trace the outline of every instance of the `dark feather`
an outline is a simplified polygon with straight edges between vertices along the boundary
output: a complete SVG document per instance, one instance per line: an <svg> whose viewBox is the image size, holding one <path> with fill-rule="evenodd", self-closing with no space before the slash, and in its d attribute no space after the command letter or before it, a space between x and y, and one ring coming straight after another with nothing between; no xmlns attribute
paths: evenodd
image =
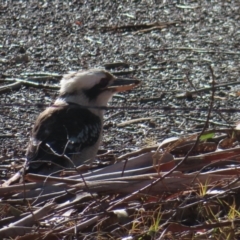
<svg viewBox="0 0 240 240"><path fill-rule="evenodd" d="M74 154L79 154L83 148L92 146L98 141L101 131L101 119L90 111L74 103L67 103L64 105L50 107L40 114L34 126L32 133L32 137L27 150L28 172L37 172L43 168L53 168L53 164L49 164L41 161L49 161L65 167L69 166L71 164L65 156L71 159Z"/></svg>

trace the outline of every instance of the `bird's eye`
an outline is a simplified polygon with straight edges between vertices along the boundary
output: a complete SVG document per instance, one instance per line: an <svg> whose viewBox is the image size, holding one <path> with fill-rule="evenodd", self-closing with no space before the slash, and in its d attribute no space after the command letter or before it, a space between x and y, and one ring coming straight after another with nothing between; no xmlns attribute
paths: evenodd
<svg viewBox="0 0 240 240"><path fill-rule="evenodd" d="M106 87L108 85L109 81L109 79L107 78L102 78L100 81L99 86L102 88Z"/></svg>

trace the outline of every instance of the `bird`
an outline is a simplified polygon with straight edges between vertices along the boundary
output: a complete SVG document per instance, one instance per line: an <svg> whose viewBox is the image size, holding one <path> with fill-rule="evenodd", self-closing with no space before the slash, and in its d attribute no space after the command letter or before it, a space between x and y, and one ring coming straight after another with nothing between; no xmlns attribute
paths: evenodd
<svg viewBox="0 0 240 240"><path fill-rule="evenodd" d="M102 137L103 121L103 117L107 104L115 93L126 91L131 89L140 84L140 80L120 78L116 77L106 70L98 69L82 70L64 75L60 83L60 89L59 94L54 103L41 112L34 123L26 153L25 173L50 174L57 171L68 168L73 168L90 161L91 162L95 159Z"/></svg>

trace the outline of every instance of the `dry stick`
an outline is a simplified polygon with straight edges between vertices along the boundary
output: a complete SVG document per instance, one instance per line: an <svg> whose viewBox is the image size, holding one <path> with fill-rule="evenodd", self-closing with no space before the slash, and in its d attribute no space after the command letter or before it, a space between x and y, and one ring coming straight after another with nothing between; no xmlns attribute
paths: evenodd
<svg viewBox="0 0 240 240"><path fill-rule="evenodd" d="M223 192L221 192L215 195L209 197L205 197L196 202L191 203L182 207L178 207L178 209L182 209L180 210L187 208L192 207L201 203L204 203L210 200L213 200L219 198L219 197L224 195L230 192L234 192L234 190L240 191L239 190L239 186L238 186L234 188L229 188L228 186L233 184L233 182L229 183L225 188L227 188L227 190ZM236 180L239 181L239 178ZM174 211L176 211L175 209Z"/></svg>
<svg viewBox="0 0 240 240"><path fill-rule="evenodd" d="M184 50L196 52L201 53L216 53L220 54L220 53L224 54L239 55L240 55L240 50L239 52L221 51L211 50L209 49L199 48L183 47L167 47L163 48L155 49L156 51L173 50Z"/></svg>
<svg viewBox="0 0 240 240"><path fill-rule="evenodd" d="M62 75L58 73L49 72L45 72L45 71L43 72L26 72L19 74L22 76L36 76L51 77L62 77Z"/></svg>
<svg viewBox="0 0 240 240"><path fill-rule="evenodd" d="M94 223L98 222L100 218L100 216L96 216L92 218L83 222L81 222L78 224L65 230L59 233L62 234L71 233L75 231L75 230L79 231Z"/></svg>
<svg viewBox="0 0 240 240"><path fill-rule="evenodd" d="M169 230L172 232L186 232L187 230L192 232L195 231L201 231L204 229L206 230L215 229L218 227L220 228L228 226L230 227L232 227L234 223L234 225L238 225L240 222L240 220L239 219L235 219L232 221L228 220L219 222L212 223L209 221L202 224L197 225L193 226L190 226L182 225L179 223L171 223L171 225L170 229L174 229L174 230ZM164 226L167 224L165 223L160 226ZM204 235L200 234L202 235L200 236L205 236L205 233ZM174 231L175 229L177 230L175 231ZM160 239L162 238L157 238ZM202 237L201 239L203 239Z"/></svg>
<svg viewBox="0 0 240 240"><path fill-rule="evenodd" d="M228 127L233 127L235 126L230 124L217 122L211 121L209 121L209 123L216 125ZM190 117L185 118L188 120L192 120L198 122L205 122L205 120L203 119L194 118ZM218 114L220 113L218 112L217 112ZM224 120L225 122L225 119Z"/></svg>
<svg viewBox="0 0 240 240"><path fill-rule="evenodd" d="M196 140L194 145L192 147L188 152L182 161L180 162L173 168L168 172L161 177L155 180L150 184L121 199L117 202L111 205L107 210L108 211L112 209L119 204L124 202L124 201L128 200L134 196L149 188L160 181L161 181L165 178L171 174L184 162L185 162L192 151L197 145L201 136L204 132L208 125L208 124L212 110L214 101L214 95L215 91L214 86L215 82L215 78L214 76L212 67L210 65L210 70L212 74L213 79L212 80L212 84L213 86L212 91L212 95L209 109L206 121L204 126L201 132L198 136Z"/></svg>
<svg viewBox="0 0 240 240"><path fill-rule="evenodd" d="M117 124L117 127L124 127L131 124L135 123L148 121L152 119L152 117L145 117L147 118L142 118L134 119L122 122L122 123Z"/></svg>
<svg viewBox="0 0 240 240"><path fill-rule="evenodd" d="M0 93L5 93L3 92L19 89L22 85L22 83L20 82L16 82L11 84L5 85L0 87Z"/></svg>
<svg viewBox="0 0 240 240"><path fill-rule="evenodd" d="M134 152L127 153L118 157L117 160L118 161L120 161L128 158L133 157L137 155L141 155L140 154L148 152L153 150L157 150L157 145L153 146L147 147L134 151ZM220 133L229 134L231 130L230 130L227 128L223 129L221 129L207 130L205 132L205 134L218 133ZM235 131L240 131L240 130L232 130ZM178 158L181 159L182 161L182 158ZM197 132L196 135L198 134ZM177 140L179 140L178 138Z"/></svg>
<svg viewBox="0 0 240 240"><path fill-rule="evenodd" d="M211 85L210 87L205 87L200 89L196 89L192 91L187 91L187 94L194 94L206 91L210 91L212 89ZM236 85L240 84L240 82L238 81L234 82L232 82L221 84L215 85L214 88L216 89L222 87L230 86L232 85ZM186 95L186 91L185 94L183 94L181 93L176 96L177 98L181 98L185 96ZM170 91L173 92L182 92L182 90L173 90L175 91ZM163 91L166 92L170 92L168 91Z"/></svg>
<svg viewBox="0 0 240 240"><path fill-rule="evenodd" d="M210 66L209 66L212 78L212 91L210 104L208 113L206 121L203 128L201 132L197 138L195 143L188 153L187 154L187 158L190 153L197 145L201 136L205 131L205 130L208 126L209 121L213 106L214 102L215 89L214 86L216 82L215 83L215 78L214 74L213 69L210 64ZM169 222L177 213L177 210L181 208L179 206L175 211L175 212L165 223L165 224ZM186 159L186 155L183 160L178 164L178 166L183 163ZM180 203L180 206L186 203L185 202L184 200L181 205ZM198 172L197 176L199 174ZM194 179L195 181L195 178Z"/></svg>
<svg viewBox="0 0 240 240"><path fill-rule="evenodd" d="M51 81L55 80L57 83L61 78L56 79L56 77L42 76L38 76L40 77L31 77L31 82L45 82L51 80Z"/></svg>
<svg viewBox="0 0 240 240"><path fill-rule="evenodd" d="M126 62L113 62L111 63L105 63L104 65L105 69L109 69L113 68L122 67L129 68L130 67L130 63Z"/></svg>
<svg viewBox="0 0 240 240"><path fill-rule="evenodd" d="M183 5L176 5L177 8L188 9L192 9L199 8L199 6L191 6L187 5L189 6Z"/></svg>
<svg viewBox="0 0 240 240"><path fill-rule="evenodd" d="M26 85L39 88L51 89L55 89L58 90L59 88L59 86L52 85L42 84L31 81L25 80L26 79L12 78L5 78L2 80L7 81L15 81L20 83Z"/></svg>
<svg viewBox="0 0 240 240"><path fill-rule="evenodd" d="M52 208L55 204L56 203L51 203L35 211L31 214L11 224L11 226L28 226L33 225L33 222L35 222L39 219L45 216Z"/></svg>
<svg viewBox="0 0 240 240"><path fill-rule="evenodd" d="M102 109L105 110L114 110L118 109L129 110L153 110L172 111L207 111L208 113L209 109L207 108L203 108L185 107L173 107L169 106L151 107L133 107L129 106L123 107L118 106L112 107L111 106L105 107L97 107L95 106L91 107L87 106L89 107L81 106L84 108ZM235 113L240 112L240 109L238 108L221 108L217 109L212 109L212 112L220 112ZM238 83L239 85L240 83L240 82ZM1 107L1 103L0 105Z"/></svg>
<svg viewBox="0 0 240 240"><path fill-rule="evenodd" d="M56 153L49 145L48 147L53 154L59 157L63 157L71 163L75 170L80 176L87 190L90 194L93 200L94 198L97 203L98 201L98 203L101 207L102 205L99 200L99 199L96 198L90 190L85 180L83 175L82 174L78 169L74 163L65 153L66 149L68 145L69 141L66 144L62 154L60 154ZM107 210L103 209L104 212L107 212L105 211ZM46 179L44 182L44 184L47 179L47 176ZM42 194L43 190L42 192L39 194ZM37 200L36 198L35 202Z"/></svg>
<svg viewBox="0 0 240 240"><path fill-rule="evenodd" d="M1 116L3 116L9 119L15 120L19 122L29 123L33 123L32 122L20 119L9 116L3 113L1 113ZM17 106L14 104L12 104L12 106ZM1 103L0 105L1 107Z"/></svg>
<svg viewBox="0 0 240 240"><path fill-rule="evenodd" d="M104 120L106 121L110 120L110 119L122 114L124 114L124 111L121 111L117 112L113 114Z"/></svg>
<svg viewBox="0 0 240 240"><path fill-rule="evenodd" d="M228 122L221 112L217 112L217 114L221 117L219 118L223 119L227 124ZM228 128L229 126L233 131L236 126L231 126L231 124L228 124ZM225 124L225 126L226 126L226 125Z"/></svg>
<svg viewBox="0 0 240 240"><path fill-rule="evenodd" d="M81 107L84 109L92 109L111 110L153 110L172 111L201 111L205 112L208 111L208 108L204 108L184 107L176 107L167 106L147 107L135 107L127 106L123 107L117 106L99 106L101 107L95 106L91 106L93 107L87 106L80 106L79 104L79 107ZM49 107L51 106L48 104L43 104L39 103L33 104L27 104L13 103L15 104L10 103L6 103L2 104L0 102L0 106L3 107L10 107L14 106L23 107L29 107L33 106L44 107ZM217 109L212 109L212 112L218 112L235 113L239 113L240 111L240 109L238 108L219 108ZM59 106L52 105L51 107L55 107L57 108ZM20 120L18 121L22 121L24 120ZM239 85L240 83L240 82L238 83ZM154 118L156 117L151 117Z"/></svg>
<svg viewBox="0 0 240 240"><path fill-rule="evenodd" d="M164 28L166 28L170 25L164 25L160 26L156 26L146 29L139 30L132 34L145 33L150 32L154 30L160 29L160 30Z"/></svg>
<svg viewBox="0 0 240 240"><path fill-rule="evenodd" d="M68 161L71 163L74 168L76 172L80 174L80 176L82 179L86 187L86 189L88 189L89 191L89 189L81 172L79 172L76 166L72 160L65 154L66 149L69 143L69 141L68 141L65 146L62 154L59 154L57 153L48 145L49 150L55 155L59 157L63 157ZM45 184L47 180L50 175L55 174L53 173L47 176L46 177L44 181L44 185ZM90 193L93 199L97 199L92 195L94 194ZM42 191L39 196L41 196L41 195L43 191ZM39 199L34 200L36 201Z"/></svg>
<svg viewBox="0 0 240 240"><path fill-rule="evenodd" d="M101 27L102 30L110 31L114 30L118 30L133 29L148 29L154 27L158 27L172 25L177 23L179 22L156 22L152 23L143 24L133 25L129 24L131 25L114 26L111 26Z"/></svg>
<svg viewBox="0 0 240 240"><path fill-rule="evenodd" d="M237 85L240 84L240 82L238 81L234 81L236 82L232 82L220 84L214 85L214 89L215 91L216 89L217 88L224 87L233 85ZM198 93L204 91L212 90L213 88L212 86L208 86L210 87L207 87L195 90L196 91L189 91L189 93L194 94L194 93Z"/></svg>
<svg viewBox="0 0 240 240"><path fill-rule="evenodd" d="M230 183L225 187L227 190L223 192L223 191L213 196L206 197L202 198L201 199L197 201L181 207L181 206L177 208L183 210L189 208L189 207L193 207L201 203L205 203L210 200L213 200L225 195L230 192L234 192L234 190L240 191L239 190L239 186L235 188L230 188L228 187L234 183L232 182ZM169 219L163 224L160 226L162 227L168 224L174 216L176 214L176 210L170 210L169 214L173 214L171 218Z"/></svg>
<svg viewBox="0 0 240 240"><path fill-rule="evenodd" d="M26 197L26 190L25 188L26 184L24 176L23 178L23 183L24 189L23 193L24 195L24 199L28 199ZM23 175L25 175L27 165L26 167L26 165L25 163L21 173ZM28 202L29 209L33 217L34 217L34 213L33 213L31 208L31 204ZM39 197L42 195L43 191L44 190L42 190L39 195ZM36 198L34 202L33 203L37 201L39 198ZM44 181L42 188L44 188L44 186L45 182ZM43 162L45 161L41 161L39 162ZM21 171L20 169L19 173ZM48 160L47 162L49 162ZM56 165L58 165L57 163ZM54 174L53 172L52 174Z"/></svg>
<svg viewBox="0 0 240 240"><path fill-rule="evenodd" d="M3 197L5 193L9 193L14 192L21 191L23 187L22 184L18 184L20 185L15 185L4 187L0 187L0 196ZM27 190L30 189L36 188L40 187L38 183L27 183L25 187Z"/></svg>
<svg viewBox="0 0 240 240"><path fill-rule="evenodd" d="M158 146L156 145L154 146L146 147L135 151L133 152L127 153L118 157L117 160L118 162L125 159L132 157L137 156L144 153L149 152L153 150L156 150Z"/></svg>
<svg viewBox="0 0 240 240"><path fill-rule="evenodd" d="M86 188L89 192L92 198L96 200L97 201L98 201L96 197L91 193L87 184L82 174L71 159L65 154L66 149L69 143L69 140L66 144L62 155L69 161L70 161L72 165L73 165L75 170L80 176L83 182L86 187Z"/></svg>
<svg viewBox="0 0 240 240"><path fill-rule="evenodd" d="M21 235L22 236L28 233L30 233L37 229L34 227L17 226L15 227L8 227L0 229L0 238L3 239L12 239L14 238ZM38 231L45 231L45 229L38 229ZM12 236L13 238L11 238Z"/></svg>
<svg viewBox="0 0 240 240"><path fill-rule="evenodd" d="M48 182L55 183L59 183L72 184L76 184L82 182L79 180L71 179L59 177L54 177L49 175L47 176L36 174L28 174L27 176L27 180L35 181L36 182L40 182L44 181L46 183L50 183Z"/></svg>
<svg viewBox="0 0 240 240"><path fill-rule="evenodd" d="M160 97L156 97L146 98L142 98L140 99L140 103L145 103L151 101L155 102L160 101L161 101L163 97L161 95Z"/></svg>
<svg viewBox="0 0 240 240"><path fill-rule="evenodd" d="M189 74L189 72L186 72L186 78L192 88L196 91L198 90L196 88L190 79Z"/></svg>
<svg viewBox="0 0 240 240"><path fill-rule="evenodd" d="M197 172L195 176L191 182L193 184L198 176L199 176L204 169L212 166L216 166L216 162L212 162L208 164L203 167ZM225 161L220 161L218 162L222 162L225 163L226 161L226 165L227 163L231 164L235 164L234 163L238 164L240 162L236 161L228 160L223 160ZM235 184L233 183L238 182L234 180L231 184ZM230 184L229 182L228 187ZM215 172L216 174L216 171Z"/></svg>
<svg viewBox="0 0 240 240"><path fill-rule="evenodd" d="M130 70L126 71L116 72L111 72L112 74L116 76L127 75L134 73L138 72L136 71L138 70Z"/></svg>

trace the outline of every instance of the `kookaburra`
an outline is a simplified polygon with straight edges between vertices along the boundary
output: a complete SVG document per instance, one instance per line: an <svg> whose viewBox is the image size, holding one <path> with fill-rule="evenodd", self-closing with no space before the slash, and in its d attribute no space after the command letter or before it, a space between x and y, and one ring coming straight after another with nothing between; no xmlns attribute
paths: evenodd
<svg viewBox="0 0 240 240"><path fill-rule="evenodd" d="M48 174L61 169L74 167L72 163L77 166L88 160L93 160L96 156L101 139L102 131L104 109L100 107L106 107L108 102L115 93L130 90L141 82L137 80L124 79L115 77L107 71L94 69L93 70L81 71L64 75L60 83L60 93L53 105L49 107L39 115L34 125L27 151L26 172Z"/></svg>

